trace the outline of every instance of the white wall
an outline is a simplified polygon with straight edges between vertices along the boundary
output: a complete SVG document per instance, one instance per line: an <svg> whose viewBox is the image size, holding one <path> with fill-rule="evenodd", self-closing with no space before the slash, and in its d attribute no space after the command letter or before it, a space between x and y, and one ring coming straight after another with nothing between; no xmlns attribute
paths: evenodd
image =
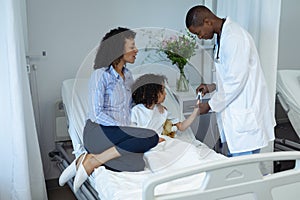
<svg viewBox="0 0 300 200"><path fill-rule="evenodd" d="M300 6L300 0L283 0L281 3L281 12L280 29L279 46L278 69L287 68L300 68L299 50L300 44L300 39L299 35L300 31L300 14L299 10Z"/></svg>
<svg viewBox="0 0 300 200"><path fill-rule="evenodd" d="M188 9L193 6L203 2L198 0L153 0L149 1L143 0L130 0L126 1L116 0L91 0L87 1L77 0L27 0L28 30L28 55L32 55L30 63L36 66L36 70L31 73L33 83L36 82L37 86L32 88L34 106L36 110L36 121L44 167L44 171L46 179L54 178L58 177L58 171L53 163L51 163L48 153L54 149L55 117L55 103L60 99L61 85L63 80L75 77L77 71L82 61L90 50L97 45L104 34L109 30L118 26L124 26L129 28L152 27L164 27L180 31L185 29L185 15ZM46 51L46 56L42 56L42 51Z"/></svg>

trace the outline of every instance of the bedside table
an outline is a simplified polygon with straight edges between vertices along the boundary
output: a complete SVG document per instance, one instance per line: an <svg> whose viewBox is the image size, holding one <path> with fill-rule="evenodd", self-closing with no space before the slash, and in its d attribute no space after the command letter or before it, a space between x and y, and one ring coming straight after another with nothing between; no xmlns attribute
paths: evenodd
<svg viewBox="0 0 300 200"><path fill-rule="evenodd" d="M218 153L219 143L219 134L215 113L211 111L209 111L209 113L201 115L194 120L190 127L192 130L196 138L200 141L204 143L209 147L216 150ZM178 92L177 93L176 88L171 88L172 91L179 104L181 113L182 113L182 121L185 119L192 113L197 101L196 97L196 93L194 88L190 86L189 91L185 92ZM213 94L214 93L209 93L202 97L202 101L205 102L209 101L209 100Z"/></svg>
<svg viewBox="0 0 300 200"><path fill-rule="evenodd" d="M192 113L197 101L196 96L196 90L192 87L190 85L189 91L185 92L180 92L176 91L176 88L171 88L171 89L177 100L179 104L180 110L183 114L184 115L188 115ZM210 99L212 94L209 93L202 97L202 101L205 102L206 102Z"/></svg>

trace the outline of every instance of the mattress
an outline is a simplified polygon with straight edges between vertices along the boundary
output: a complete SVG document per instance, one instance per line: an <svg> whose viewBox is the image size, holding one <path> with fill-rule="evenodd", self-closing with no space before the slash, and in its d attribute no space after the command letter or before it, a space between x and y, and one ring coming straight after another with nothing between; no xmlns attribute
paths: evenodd
<svg viewBox="0 0 300 200"><path fill-rule="evenodd" d="M287 113L289 119L294 129L298 135L299 138L300 136L300 83L300 68L299 70L295 69L286 69L284 70L278 70L277 77L277 84L276 88L277 92L277 95L282 106L285 110Z"/></svg>
<svg viewBox="0 0 300 200"><path fill-rule="evenodd" d="M70 79L63 81L62 88L62 98L64 106L64 109L66 113L68 124L68 130L72 143L74 149L73 153L76 157L80 155L85 151L83 147L83 135L82 135L87 115L88 105L88 79L82 78L83 79L76 78L78 79Z"/></svg>
<svg viewBox="0 0 300 200"><path fill-rule="evenodd" d="M171 172L175 172L182 169L187 169L194 166L200 166L212 162L224 159L229 159L217 153L209 148L205 145L195 146L177 139L168 138L166 137L166 141L157 145L156 147L145 153L146 169L140 172L114 172L107 170L103 167L97 168L94 173L95 188L98 193L101 200L123 200L142 199L143 185L150 178L157 176L162 176ZM199 173L159 185L155 190L155 195L161 195L194 190L196 189L200 189L203 183L204 183L205 173Z"/></svg>

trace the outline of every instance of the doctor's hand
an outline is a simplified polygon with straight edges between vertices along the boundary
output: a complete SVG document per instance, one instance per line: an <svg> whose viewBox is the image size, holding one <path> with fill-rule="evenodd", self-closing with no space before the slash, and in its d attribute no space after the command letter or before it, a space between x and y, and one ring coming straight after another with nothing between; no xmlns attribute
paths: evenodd
<svg viewBox="0 0 300 200"><path fill-rule="evenodd" d="M215 90L216 89L216 85L214 83L212 84L207 84L201 83L196 89L196 95L199 91L202 92L203 96L206 94L211 92Z"/></svg>
<svg viewBox="0 0 300 200"><path fill-rule="evenodd" d="M200 116L202 114L205 114L209 112L210 108L209 104L207 102L203 103L199 102L201 103L198 103L199 111L197 112L200 112Z"/></svg>

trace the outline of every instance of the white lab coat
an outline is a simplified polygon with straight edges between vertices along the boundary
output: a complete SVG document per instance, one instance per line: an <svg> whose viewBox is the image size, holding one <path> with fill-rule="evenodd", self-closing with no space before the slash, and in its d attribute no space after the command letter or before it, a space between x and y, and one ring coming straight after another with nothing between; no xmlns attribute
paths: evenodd
<svg viewBox="0 0 300 200"><path fill-rule="evenodd" d="M275 119L272 113L270 105L268 90L260 63L259 56L256 49L255 44L250 34L237 24L232 22L228 16L222 28L219 53L219 59L216 59L217 55L217 47L215 53L216 81L217 88L215 93L209 102L211 109L217 113L217 120L222 142L227 141L228 147L231 153L243 152L258 149L267 146L269 141L274 140L274 133Z"/></svg>

